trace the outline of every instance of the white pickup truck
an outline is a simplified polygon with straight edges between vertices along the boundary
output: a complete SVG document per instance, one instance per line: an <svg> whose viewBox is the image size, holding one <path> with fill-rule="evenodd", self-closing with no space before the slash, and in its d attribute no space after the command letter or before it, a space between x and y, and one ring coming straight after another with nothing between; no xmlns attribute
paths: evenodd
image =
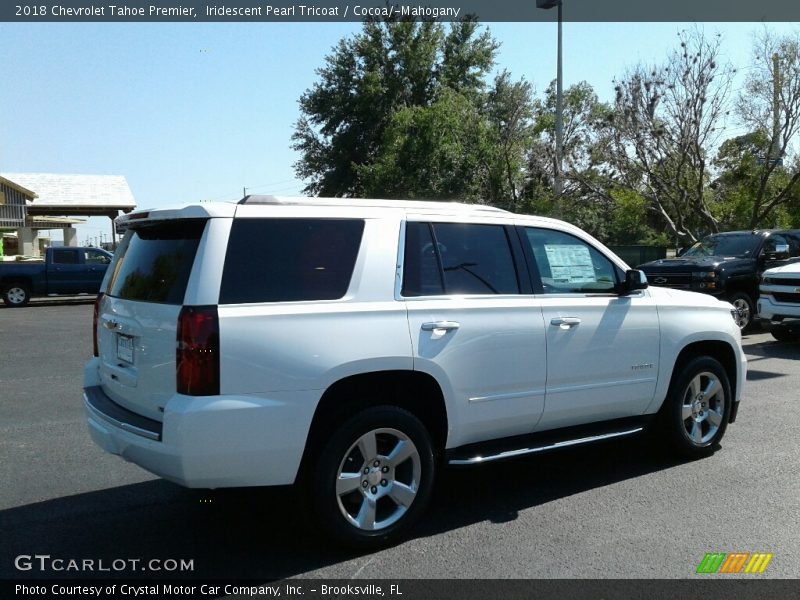
<svg viewBox="0 0 800 600"><path fill-rule="evenodd" d="M779 341L795 341L800 339L800 261L764 271L761 279L758 306L758 314L764 328L768 329L775 339Z"/></svg>

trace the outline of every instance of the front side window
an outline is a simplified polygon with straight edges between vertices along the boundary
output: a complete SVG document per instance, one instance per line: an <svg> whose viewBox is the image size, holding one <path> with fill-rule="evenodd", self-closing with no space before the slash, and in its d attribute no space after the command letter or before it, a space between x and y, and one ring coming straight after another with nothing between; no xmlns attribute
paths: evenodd
<svg viewBox="0 0 800 600"><path fill-rule="evenodd" d="M98 250L88 249L84 251L84 262L87 264L95 264L104 265L109 264L111 260L109 256L103 252Z"/></svg>
<svg viewBox="0 0 800 600"><path fill-rule="evenodd" d="M790 248L788 239L781 235L777 234L773 234L766 240L762 249L762 254L769 254L779 252L789 252Z"/></svg>
<svg viewBox="0 0 800 600"><path fill-rule="evenodd" d="M786 239L790 246L790 256L793 257L800 255L800 234L793 232L785 234Z"/></svg>
<svg viewBox="0 0 800 600"><path fill-rule="evenodd" d="M406 237L402 294L407 297L444 294L465 295L520 294L518 278L505 228L500 225L491 225L452 223L410 223L406 226Z"/></svg>
<svg viewBox="0 0 800 600"><path fill-rule="evenodd" d="M539 273L544 293L549 294L580 293L610 293L614 291L618 281L617 270L613 263L593 247L579 238L559 231L536 228L525 228L525 238L529 244Z"/></svg>
<svg viewBox="0 0 800 600"><path fill-rule="evenodd" d="M347 219L248 219L235 219L231 229L224 266L219 300L221 304L330 300L340 299L347 293L361 243L365 224L363 220Z"/></svg>

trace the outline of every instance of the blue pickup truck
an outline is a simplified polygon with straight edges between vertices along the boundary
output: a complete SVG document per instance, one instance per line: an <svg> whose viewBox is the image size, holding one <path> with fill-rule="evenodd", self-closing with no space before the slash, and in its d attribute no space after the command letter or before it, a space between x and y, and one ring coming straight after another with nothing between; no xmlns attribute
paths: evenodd
<svg viewBox="0 0 800 600"><path fill-rule="evenodd" d="M97 294L112 256L109 252L98 248L60 247L48 249L44 261L0 262L0 289L4 303L9 307L18 307L25 306L32 296L88 294Z"/></svg>

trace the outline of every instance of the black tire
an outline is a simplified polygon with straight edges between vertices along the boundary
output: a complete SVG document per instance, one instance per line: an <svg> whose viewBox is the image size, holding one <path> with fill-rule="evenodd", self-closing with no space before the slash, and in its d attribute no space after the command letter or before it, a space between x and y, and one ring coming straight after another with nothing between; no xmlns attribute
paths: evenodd
<svg viewBox="0 0 800 600"><path fill-rule="evenodd" d="M729 295L728 300L737 310L739 314L736 321L741 331L744 332L751 328L754 322L755 310L755 306L750 296L742 291Z"/></svg>
<svg viewBox="0 0 800 600"><path fill-rule="evenodd" d="M380 406L363 410L342 424L317 456L306 485L306 493L312 494L313 507L321 527L337 543L360 549L374 548L392 543L404 535L419 518L429 501L435 476L435 463L430 435L426 428L412 413L395 406ZM362 456L362 448L370 448L370 440L374 440L374 451L369 451L370 457ZM337 492L337 481L352 480L352 486L343 485ZM393 462L390 455L400 450L401 461ZM340 473L352 475L340 479ZM406 507L397 498L409 503Z"/></svg>
<svg viewBox="0 0 800 600"><path fill-rule="evenodd" d="M770 332L774 339L780 342L792 342L800 339L800 330L794 329L784 326L771 326Z"/></svg>
<svg viewBox="0 0 800 600"><path fill-rule="evenodd" d="M4 286L2 295L4 303L10 308L23 307L29 303L31 296L30 288L26 284L15 282Z"/></svg>
<svg viewBox="0 0 800 600"><path fill-rule="evenodd" d="M660 415L662 433L668 444L675 453L683 458L694 459L710 455L725 433L731 410L732 397L730 383L726 372L720 363L712 357L703 356L692 359L674 374L670 389Z"/></svg>

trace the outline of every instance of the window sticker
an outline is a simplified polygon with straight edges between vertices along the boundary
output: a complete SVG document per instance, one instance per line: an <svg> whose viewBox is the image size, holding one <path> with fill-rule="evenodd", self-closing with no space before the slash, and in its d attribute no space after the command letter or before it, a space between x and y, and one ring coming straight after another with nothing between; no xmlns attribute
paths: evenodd
<svg viewBox="0 0 800 600"><path fill-rule="evenodd" d="M597 283L593 264L588 247L581 245L551 245L545 244L544 248L549 262L554 283Z"/></svg>

